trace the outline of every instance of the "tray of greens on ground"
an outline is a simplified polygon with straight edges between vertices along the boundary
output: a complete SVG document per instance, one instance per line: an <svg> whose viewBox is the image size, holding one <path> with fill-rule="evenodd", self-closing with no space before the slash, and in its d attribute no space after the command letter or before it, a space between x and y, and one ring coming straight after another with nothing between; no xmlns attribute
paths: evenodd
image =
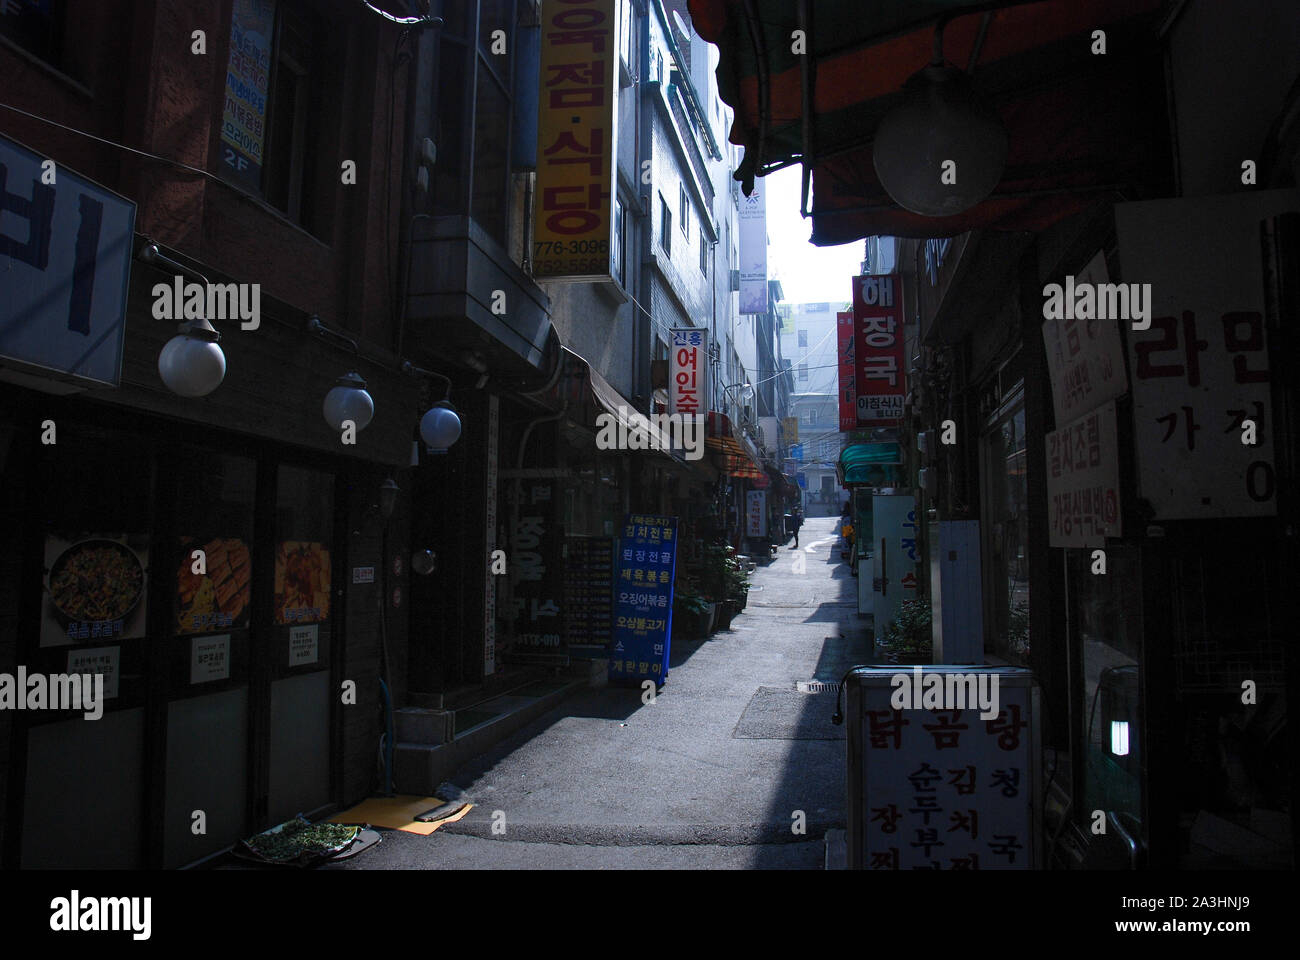
<svg viewBox="0 0 1300 960"><path fill-rule="evenodd" d="M324 822L312 824L303 817L298 816L240 843L240 850L258 860L275 863L291 863L300 865L331 857L343 852L356 840L361 828L357 826Z"/></svg>

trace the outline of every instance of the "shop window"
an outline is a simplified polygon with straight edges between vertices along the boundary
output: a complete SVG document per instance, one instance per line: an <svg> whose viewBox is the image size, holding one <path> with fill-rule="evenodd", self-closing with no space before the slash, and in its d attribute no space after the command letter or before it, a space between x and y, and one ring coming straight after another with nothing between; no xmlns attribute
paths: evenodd
<svg viewBox="0 0 1300 960"><path fill-rule="evenodd" d="M1080 653L1083 708L1075 741L1082 744L1084 781L1079 799L1081 811L1103 810L1118 816L1128 831L1141 833L1141 784L1143 761L1143 738L1140 723L1140 697L1139 666L1142 642L1142 591L1137 549L1113 544L1107 545L1107 576L1094 576L1090 549L1066 549L1070 641ZM1087 814L1079 820L1086 826Z"/></svg>
<svg viewBox="0 0 1300 960"><path fill-rule="evenodd" d="M983 468L986 627L996 653L1012 662L1027 665L1029 653L1029 584L1027 464L1023 383L1010 392L995 414L982 438L981 449Z"/></svg>

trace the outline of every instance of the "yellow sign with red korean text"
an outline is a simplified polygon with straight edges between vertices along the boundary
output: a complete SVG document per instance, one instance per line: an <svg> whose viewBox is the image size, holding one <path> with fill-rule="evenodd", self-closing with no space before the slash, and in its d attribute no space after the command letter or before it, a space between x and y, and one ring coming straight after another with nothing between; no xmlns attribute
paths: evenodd
<svg viewBox="0 0 1300 960"><path fill-rule="evenodd" d="M619 48L618 23L614 0L549 0L543 5L539 90L538 152L534 218L533 274L537 279L610 280L613 228L617 85L615 73Z"/></svg>

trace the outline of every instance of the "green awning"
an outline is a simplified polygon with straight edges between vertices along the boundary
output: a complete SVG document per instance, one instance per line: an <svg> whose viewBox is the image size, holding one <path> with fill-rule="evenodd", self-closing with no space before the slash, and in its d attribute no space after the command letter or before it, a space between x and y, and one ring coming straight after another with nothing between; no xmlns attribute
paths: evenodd
<svg viewBox="0 0 1300 960"><path fill-rule="evenodd" d="M860 485L883 486L896 484L902 461L902 452L900 444L891 442L853 444L845 447L840 456L837 470L844 485Z"/></svg>

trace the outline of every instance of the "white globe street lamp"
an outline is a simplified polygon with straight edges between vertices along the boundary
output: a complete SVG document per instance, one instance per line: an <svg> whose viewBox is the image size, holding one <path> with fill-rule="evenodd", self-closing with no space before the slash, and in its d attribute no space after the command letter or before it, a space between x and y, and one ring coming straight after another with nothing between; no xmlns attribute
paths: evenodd
<svg viewBox="0 0 1300 960"><path fill-rule="evenodd" d="M323 414L326 421L334 431L342 430L344 421L352 421L358 431L364 429L374 417L374 403L371 395L367 392L365 380L356 372L349 372L338 380L325 396L323 403Z"/></svg>
<svg viewBox="0 0 1300 960"><path fill-rule="evenodd" d="M461 434L462 425L459 417L450 403L444 400L434 404L422 417L419 428L421 437L430 453L446 453L448 448L457 441Z"/></svg>
<svg viewBox="0 0 1300 960"><path fill-rule="evenodd" d="M205 320L200 319L179 324L179 332L161 350L158 359L158 368L161 379L172 392L184 397L195 398L208 395L222 383L226 370L226 359L218 342L221 335Z"/></svg>
<svg viewBox="0 0 1300 960"><path fill-rule="evenodd" d="M1001 180L1008 149L1008 136L996 111L979 97L968 74L954 67L931 63L905 82L903 99L880 120L874 137L873 164L881 185L898 204L910 212L933 218L957 215L984 200Z"/></svg>

